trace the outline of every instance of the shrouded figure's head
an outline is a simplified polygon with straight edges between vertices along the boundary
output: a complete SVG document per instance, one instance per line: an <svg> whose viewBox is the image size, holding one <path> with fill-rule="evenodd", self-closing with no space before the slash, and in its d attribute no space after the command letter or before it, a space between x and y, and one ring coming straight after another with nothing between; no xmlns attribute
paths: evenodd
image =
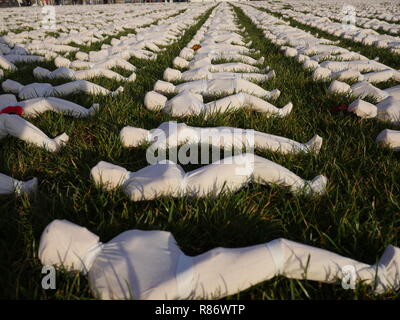
<svg viewBox="0 0 400 320"><path fill-rule="evenodd" d="M157 80L154 86L153 90L157 92L164 93L174 93L176 88L175 85L169 82L164 81L160 80Z"/></svg>
<svg viewBox="0 0 400 320"><path fill-rule="evenodd" d="M123 185L129 177L129 172L124 168L104 161L100 161L96 166L92 168L90 173L94 183L99 186L100 186L104 189L109 191L117 188Z"/></svg>
<svg viewBox="0 0 400 320"><path fill-rule="evenodd" d="M83 227L77 225L66 220L53 220L45 229L41 237L39 247L39 258L43 265L50 265L63 266L66 270L71 270L87 272L91 266L90 252L100 244L99 237Z"/></svg>
<svg viewBox="0 0 400 320"><path fill-rule="evenodd" d="M145 129L128 126L125 126L120 132L120 139L122 143L125 147L136 147L148 141L150 136L150 131Z"/></svg>
<svg viewBox="0 0 400 320"><path fill-rule="evenodd" d="M182 76L182 73L178 70L170 68L167 68L164 72L163 76L164 80L170 82L174 81L178 81L181 80Z"/></svg>
<svg viewBox="0 0 400 320"><path fill-rule="evenodd" d="M149 91L145 96L144 103L147 109L152 110L159 110L164 108L168 99L165 96L154 91Z"/></svg>

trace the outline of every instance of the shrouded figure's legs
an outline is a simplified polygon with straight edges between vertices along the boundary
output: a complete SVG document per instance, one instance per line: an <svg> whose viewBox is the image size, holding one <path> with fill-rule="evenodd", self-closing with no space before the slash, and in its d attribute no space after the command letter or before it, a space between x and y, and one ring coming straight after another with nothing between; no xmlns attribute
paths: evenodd
<svg viewBox="0 0 400 320"><path fill-rule="evenodd" d="M17 194L26 193L28 194L37 190L37 186L38 182L36 178L34 178L28 181L22 181L14 179L4 174L0 173L0 195L4 195L14 193L14 192Z"/></svg>
<svg viewBox="0 0 400 320"><path fill-rule="evenodd" d="M53 139L50 138L43 132L41 130L22 118L16 115L2 115L3 119L3 125L8 134L17 138L44 148L49 151L54 152L59 150L69 139L68 135L64 133L61 135Z"/></svg>
<svg viewBox="0 0 400 320"><path fill-rule="evenodd" d="M112 95L117 92L122 91L122 87L118 88L117 90L113 92L103 87L85 80L78 80L60 85L53 88L53 93L60 95L66 95L74 93L81 92L93 95L99 94L104 95Z"/></svg>
<svg viewBox="0 0 400 320"><path fill-rule="evenodd" d="M252 66L242 63L227 63L223 64L213 64L211 65L209 70L212 72L260 72L260 69L256 67Z"/></svg>
<svg viewBox="0 0 400 320"><path fill-rule="evenodd" d="M235 294L256 284L275 277L275 267L271 255L265 245L257 245L252 247L231 249L223 248L216 248L193 258L193 265L194 280L193 278L194 291L191 298L200 299L215 299L224 297L228 295Z"/></svg>
<svg viewBox="0 0 400 320"><path fill-rule="evenodd" d="M126 78L119 74L111 70L110 70L103 68L95 68L93 69L83 70L75 72L76 78L76 79L81 80L86 80L91 79L97 77L102 77L118 81L126 81L130 78Z"/></svg>
<svg viewBox="0 0 400 320"><path fill-rule="evenodd" d="M376 268L325 250L283 239L277 239L266 244L234 249L218 248L214 249L193 258L194 264L194 282L195 288L193 296L197 298L218 298L237 293L259 283L279 275L295 279L305 279L324 282L334 282L341 279L349 265L356 273L356 281L363 281L367 284L371 284L376 274Z"/></svg>
<svg viewBox="0 0 400 320"><path fill-rule="evenodd" d="M91 108L87 109L79 105L69 101L53 97L46 98L41 98L31 99L19 102L19 103L24 109L24 115L34 117L47 111L52 111L73 116L74 117L85 117L89 116L93 114L98 110L99 106L98 104L94 104Z"/></svg>
<svg viewBox="0 0 400 320"><path fill-rule="evenodd" d="M121 58L114 58L107 60L104 62L96 63L95 68L103 68L110 69L115 67L119 67L129 71L136 71L136 67L127 61Z"/></svg>
<svg viewBox="0 0 400 320"><path fill-rule="evenodd" d="M243 92L252 95L269 99L276 99L280 96L280 91L278 90L274 90L270 92L264 89L258 85L246 80L242 79L237 79L236 82L236 92Z"/></svg>
<svg viewBox="0 0 400 320"><path fill-rule="evenodd" d="M289 103L283 107L284 108L279 109L273 105L264 100L254 96L247 94L243 94L244 96L244 105L248 106L251 109L258 112L275 114L276 115L280 117L284 117L289 115L292 110L293 104Z"/></svg>
<svg viewBox="0 0 400 320"><path fill-rule="evenodd" d="M291 171L284 167L267 159L251 154L246 154L247 158L250 164L253 163L252 180L257 183L266 184L276 184L280 186L289 187L292 192L299 192L303 191L307 194L321 194L325 193L327 180L326 177L321 175L316 177L311 181L305 180L295 174Z"/></svg>
<svg viewBox="0 0 400 320"><path fill-rule="evenodd" d="M306 152L313 152L318 153L322 145L322 139L320 136L316 135L310 140L304 144L284 137L258 132L253 131L254 135L254 144L257 149L266 149L278 152L285 154L289 153Z"/></svg>
<svg viewBox="0 0 400 320"><path fill-rule="evenodd" d="M273 114L282 117L287 116L291 112L293 105L290 103L281 109L279 109L266 101L251 95L244 93L239 93L206 104L204 109L206 113L225 112L228 110L235 110L246 107L250 109L258 112L267 113Z"/></svg>

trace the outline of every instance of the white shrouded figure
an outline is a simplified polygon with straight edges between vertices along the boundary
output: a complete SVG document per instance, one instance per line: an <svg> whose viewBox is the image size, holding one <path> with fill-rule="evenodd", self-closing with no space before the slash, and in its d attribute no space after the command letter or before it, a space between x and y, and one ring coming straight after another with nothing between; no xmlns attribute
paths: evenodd
<svg viewBox="0 0 400 320"><path fill-rule="evenodd" d="M207 79L192 81L176 85L172 83L160 80L157 81L154 86L154 91L165 94L176 94L186 90L205 96L222 95L230 95L242 92L259 97L276 100L280 95L280 91L276 89L272 91L268 91L253 83L244 79L232 78L223 79L207 80Z"/></svg>
<svg viewBox="0 0 400 320"><path fill-rule="evenodd" d="M46 149L51 152L55 152L57 151L68 142L69 138L67 134L64 133L57 137L53 139L50 138L43 132L38 128L29 122L17 115L13 114L0 114L0 140L4 138L9 135L20 139L27 142Z"/></svg>
<svg viewBox="0 0 400 320"><path fill-rule="evenodd" d="M77 71L70 69L66 67L60 67L53 71L40 67L36 67L33 71L34 77L38 79L51 79L49 80L58 79L81 80L85 80L92 79L96 77L101 77L110 79L118 81L126 81L131 82L135 81L136 77L136 73L133 73L127 78L111 70L102 68L97 68Z"/></svg>
<svg viewBox="0 0 400 320"><path fill-rule="evenodd" d="M38 182L37 178L34 178L30 180L26 181L21 181L8 176L4 174L0 173L0 195L6 195L15 193L17 195L26 194L30 194L36 191L38 186Z"/></svg>
<svg viewBox="0 0 400 320"><path fill-rule="evenodd" d="M87 273L90 289L96 297L102 299L136 299L141 300L152 299L156 300L173 299L216 299L239 293L257 284L279 276L295 279L333 283L346 280L349 268L354 271L354 282L360 282L375 287L375 293L382 293L388 290L398 290L400 283L400 249L391 245L387 247L377 264L370 265L318 248L281 238L261 244L239 248L216 248L195 256L188 256L180 249L171 232L157 230L145 231L135 229L123 232L106 243L102 243L97 235L82 227L66 220L55 220L46 227L41 236L38 253L39 259L43 265L63 266L66 270Z"/></svg>
<svg viewBox="0 0 400 320"><path fill-rule="evenodd" d="M99 108L99 104L94 104L88 109L81 106L72 102L62 99L54 97L40 98L29 99L24 101L17 101L16 97L12 94L4 94L0 96L0 112L4 108L17 105L23 107L23 116L30 117L35 117L42 113L47 111L51 111L79 118L91 116L95 114Z"/></svg>
<svg viewBox="0 0 400 320"><path fill-rule="evenodd" d="M275 77L275 72L271 71L267 74L256 73L250 72L251 73L229 72L212 72L207 69L209 68L199 67L201 68L192 69L182 72L176 69L168 68L164 71L163 78L166 81L172 82L177 81L191 81L205 79L213 80L214 79L221 79L238 78L247 80L251 81L262 82L269 80Z"/></svg>
<svg viewBox="0 0 400 320"><path fill-rule="evenodd" d="M118 67L132 72L136 71L136 67L127 61L119 57L115 57L109 58L95 62L84 61L80 60L76 60L71 62L70 60L60 56L53 61L57 67L68 67L68 68L81 70L82 69L97 69L95 68L104 69L110 69Z"/></svg>
<svg viewBox="0 0 400 320"><path fill-rule="evenodd" d="M147 109L152 110L161 110L172 115L172 116L181 117L195 115L202 115L209 116L215 113L220 113L246 108L258 112L270 114L279 117L284 117L289 115L293 107L292 103L288 103L287 105L280 109L260 98L244 93L239 93L222 98L208 103L204 103L202 95L193 93L188 90L185 90L169 100L165 96L153 91L148 92L145 96L144 102Z"/></svg>
<svg viewBox="0 0 400 320"><path fill-rule="evenodd" d="M325 193L327 178L321 175L316 177L311 181L306 181L287 169L271 161L253 154L247 153L225 158L195 170L186 173L181 166L171 161L166 160L150 165L135 172L129 172L125 168L102 161L91 169L91 176L95 184L101 186L106 190L111 190L121 187L132 201L151 200L162 196L181 197L186 195L199 198L208 196L215 197L225 191L234 192L251 182L267 185L274 184L284 187L288 187L292 193L302 193L310 195L319 195Z"/></svg>
<svg viewBox="0 0 400 320"><path fill-rule="evenodd" d="M32 83L28 85L23 85L13 80L8 79L2 83L2 87L4 91L16 94L21 99L28 99L41 97L58 96L62 96L77 93L84 93L92 95L109 95L113 96L123 91L123 87L119 87L116 91L111 91L99 85L90 82L85 80L77 80L56 86L52 86L51 84L47 83Z"/></svg>
<svg viewBox="0 0 400 320"><path fill-rule="evenodd" d="M194 50L190 48L185 48L181 50L179 56L187 60L192 60L196 54L205 54L218 52L224 52L228 54L250 54L254 52L254 49L250 49L244 46L234 45L219 43L208 43L210 44L202 45L198 50Z"/></svg>
<svg viewBox="0 0 400 320"><path fill-rule="evenodd" d="M318 153L322 145L322 138L316 134L309 142L303 144L287 138L248 129L243 129L228 127L195 127L189 126L184 123L178 123L171 121L162 123L155 129L149 130L128 126L124 127L120 133L120 137L122 144L126 147L136 147L147 143L151 144L150 148L164 149L177 147L182 145L199 144L207 144L219 148L231 148L240 149L249 147L257 149L266 149L285 154L289 153L312 152Z"/></svg>
<svg viewBox="0 0 400 320"><path fill-rule="evenodd" d="M265 62L263 57L258 60L246 55L231 53L219 52L213 51L206 53L200 54L196 54L193 59L189 61L179 56L173 60L173 66L180 68L191 68L199 61L203 61L203 59L209 59L207 64L211 64L213 60L223 59L225 60L240 61L248 65L252 65L261 64Z"/></svg>

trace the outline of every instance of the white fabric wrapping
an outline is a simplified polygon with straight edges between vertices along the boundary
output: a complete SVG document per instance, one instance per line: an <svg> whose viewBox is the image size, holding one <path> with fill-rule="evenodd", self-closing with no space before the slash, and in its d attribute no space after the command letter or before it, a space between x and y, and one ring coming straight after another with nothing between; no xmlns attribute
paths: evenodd
<svg viewBox="0 0 400 320"><path fill-rule="evenodd" d="M232 157L228 157L193 171L185 173L182 167L170 161L157 163L146 167L135 172L129 172L124 168L101 161L91 171L91 176L95 184L101 186L108 190L120 187L129 197L132 201L151 200L162 196L180 197L186 194L194 197L217 196L225 191L233 192L252 182L265 185L274 184L284 187L288 187L293 193L302 192L312 195L319 195L325 192L327 180L325 176L317 176L311 181L306 181L287 169L269 160L252 154L243 154Z"/></svg>
<svg viewBox="0 0 400 320"><path fill-rule="evenodd" d="M152 231L130 230L122 233L100 247L89 268L82 262L87 260L87 253L100 245L99 238L88 230L65 220L54 220L45 229L41 237L39 247L39 257L43 265L62 265L68 270L87 271L91 290L97 298L105 299L216 299L237 293L259 283L279 275L296 279L305 279L331 283L342 279L344 275L344 267L350 266L354 268L356 279L370 285L377 285L374 291L381 293L390 289L398 289L400 277L400 249L389 245L377 265L368 265L328 251L280 238L268 243L240 248L216 248L194 257L186 256L178 246L172 234L165 231Z"/></svg>
<svg viewBox="0 0 400 320"><path fill-rule="evenodd" d="M72 116L77 118L82 117L87 117L93 115L99 108L99 104L94 104L88 109L81 106L72 102L62 99L54 97L40 98L36 98L18 102L16 98L13 94L4 94L0 96L0 110L8 106L15 106L17 105L23 107L23 115L29 117L35 117L42 113L47 111L51 111Z"/></svg>
<svg viewBox="0 0 400 320"><path fill-rule="evenodd" d="M122 86L113 92L103 87L85 80L77 80L56 86L52 86L51 84L47 83L33 83L24 86L17 82L12 80L7 80L2 83L2 87L5 92L10 92L18 95L19 99L28 99L40 97L58 96L62 96L71 94L76 93L84 93L92 95L100 94L101 95L114 95L123 90Z"/></svg>
<svg viewBox="0 0 400 320"><path fill-rule="evenodd" d="M231 110L237 110L243 108L247 108L254 111L278 116L279 117L284 117L289 115L293 107L292 103L288 103L287 105L280 109L260 98L244 93L240 93L228 96L206 104L203 103L203 97L200 95L187 90L185 90L169 100L164 96L154 91L148 92L145 97L145 107L151 110L157 110L161 109L165 112L170 114L175 117L181 117L204 114L205 116L209 116L215 113L224 112Z"/></svg>
<svg viewBox="0 0 400 320"><path fill-rule="evenodd" d="M243 129L228 127L193 127L189 126L184 123L171 122L163 122L157 129L148 130L127 126L122 129L120 133L120 137L122 144L126 147L135 147L150 142L151 144L150 148L163 150L180 146L184 144L207 144L219 148L232 148L241 149L244 147L251 147L257 149L266 149L285 154L289 153L312 152L318 153L322 145L322 138L316 134L309 142L303 144L287 138L256 131L249 129Z"/></svg>

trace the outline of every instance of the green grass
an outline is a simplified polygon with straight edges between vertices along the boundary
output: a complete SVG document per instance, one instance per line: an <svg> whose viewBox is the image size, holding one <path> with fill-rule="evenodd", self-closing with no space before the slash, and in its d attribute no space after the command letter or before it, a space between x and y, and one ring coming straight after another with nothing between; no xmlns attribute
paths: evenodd
<svg viewBox="0 0 400 320"><path fill-rule="evenodd" d="M102 107L99 113L88 119L75 119L52 113L47 113L31 121L52 137L66 131L71 138L66 147L55 155L13 138L6 138L1 142L0 157L0 172L25 180L37 176L40 182L38 194L32 198L8 196L0 198L0 273L0 298L15 299L92 299L84 276L62 272L57 272L57 289L44 291L41 287L41 266L37 253L40 236L45 226L55 218L66 219L86 227L100 236L102 242L106 242L118 234L129 229L167 230L173 233L180 246L187 254L194 255L216 247L238 247L262 243L281 237L330 250L371 264L376 262L387 244L399 245L400 207L398 178L400 174L399 154L377 147L373 140L379 132L390 125L372 120L364 121L348 114L330 112L330 107L352 101L349 97L326 95L326 83L315 83L296 61L282 55L278 48L264 38L262 32L236 7L239 23L246 28L246 41L253 40L253 48L261 51L268 65L278 73L276 79L260 84L267 90L278 88L283 92L276 104L281 107L289 101L294 103L293 113L285 119L269 118L265 115L244 111L216 115L206 120L199 117L191 117L179 121L198 126L231 126L254 129L283 136L304 142L317 133L325 139L320 155L282 155L265 152L257 153L284 166L308 180L319 174L326 174L329 180L327 195L313 199L293 195L281 188L252 185L233 194L227 194L215 199L160 199L152 201L132 202L120 191L106 192L97 188L90 182L89 170L101 160L123 166L132 171L146 166L145 148L123 149L118 137L121 128L128 125L151 129L172 118L167 115L146 110L143 104L144 95L162 75L165 68L172 65L172 60L192 37L207 17L210 11L185 33L180 41L170 46L153 61L130 60L138 69L136 82L124 85L125 92L113 98L76 95L67 98L88 107L93 102L99 102ZM278 277L226 299L396 299L400 296L392 293L376 297L361 285L355 290L343 290L341 286L294 280ZM12 79L31 82L32 65L27 65L18 73L6 75ZM120 84L106 81L107 88Z"/></svg>

